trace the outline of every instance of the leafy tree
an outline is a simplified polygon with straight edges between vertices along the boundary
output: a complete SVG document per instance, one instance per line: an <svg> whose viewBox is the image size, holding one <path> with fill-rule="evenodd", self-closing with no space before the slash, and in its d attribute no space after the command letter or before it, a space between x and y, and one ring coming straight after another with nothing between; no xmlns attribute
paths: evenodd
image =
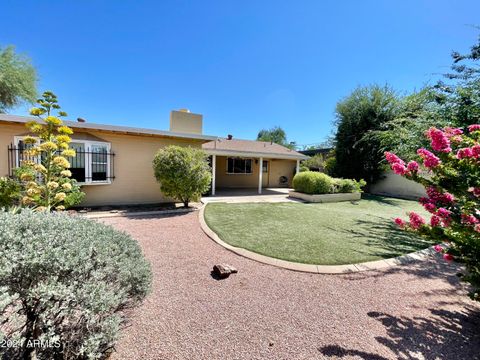
<svg viewBox="0 0 480 360"><path fill-rule="evenodd" d="M64 111L58 111L58 116L52 115L53 110L60 110L57 98L51 91L45 91L41 99L36 100L40 107L30 109L30 114L38 117L43 122L32 121L27 124L27 128L36 136L28 136L23 139L28 148L23 152L27 159L23 161L18 175L22 181L23 191L22 205L35 206L38 211L64 210L66 206L72 205L72 201L77 203L81 201L84 195L79 189L75 180L71 179L70 164L67 158L75 157L75 150L69 148L70 136L73 132L69 127L65 126L60 118L67 115Z"/></svg>
<svg viewBox="0 0 480 360"><path fill-rule="evenodd" d="M322 154L317 154L304 161L303 160L301 165L306 167L310 170L313 170L322 171L324 167L324 162L325 162L324 158Z"/></svg>
<svg viewBox="0 0 480 360"><path fill-rule="evenodd" d="M337 130L335 135L336 151L335 175L344 178L367 179L367 183L373 183L382 174L382 166L383 154L380 140L371 135L376 131L381 129L389 122L396 118L399 110L399 99L395 91L388 86L372 85L355 89L351 94L339 102L336 107L336 122Z"/></svg>
<svg viewBox="0 0 480 360"><path fill-rule="evenodd" d="M423 148L418 149L418 155L423 159L423 167L413 160L407 164L395 154L387 152L386 158L395 173L422 184L425 188L428 196L420 199L420 203L432 214L428 222L423 217L416 213L410 211L408 223L400 218L395 219L396 223L405 230L415 232L427 238L440 243L446 243L446 248L440 245L435 246L437 251L444 253L445 260L450 261L455 260L465 264L467 272L462 275L462 279L472 284L471 298L480 302L480 150L480 124L473 124L466 129L448 127L441 130L434 127L430 128L426 134L430 142L429 149Z"/></svg>
<svg viewBox="0 0 480 360"><path fill-rule="evenodd" d="M0 48L0 113L4 112L8 109L18 105L24 101L30 103L34 102L37 93L36 88L37 76L36 71L27 57L15 53L13 45L5 48Z"/></svg>
<svg viewBox="0 0 480 360"><path fill-rule="evenodd" d="M173 146L169 146L158 151L153 161L153 167L155 176L160 185L161 192L169 197L180 200L187 208L190 201L197 201L209 188L211 180L211 170L207 159L207 155L201 150L188 147Z"/></svg>
<svg viewBox="0 0 480 360"><path fill-rule="evenodd" d="M277 126L270 129L264 129L260 130L257 136L257 141L272 142L286 147L292 149L296 147L296 142L288 142L286 133L281 127Z"/></svg>

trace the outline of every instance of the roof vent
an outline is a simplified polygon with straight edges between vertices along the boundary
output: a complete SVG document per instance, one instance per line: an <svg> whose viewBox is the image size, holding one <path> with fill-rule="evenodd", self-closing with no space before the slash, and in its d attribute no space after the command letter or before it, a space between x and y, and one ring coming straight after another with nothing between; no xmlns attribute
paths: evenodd
<svg viewBox="0 0 480 360"><path fill-rule="evenodd" d="M229 134L227 136L227 140L232 140L233 139L233 135Z"/></svg>
<svg viewBox="0 0 480 360"><path fill-rule="evenodd" d="M78 117L77 120L77 122L81 123L85 123L87 121L85 119Z"/></svg>

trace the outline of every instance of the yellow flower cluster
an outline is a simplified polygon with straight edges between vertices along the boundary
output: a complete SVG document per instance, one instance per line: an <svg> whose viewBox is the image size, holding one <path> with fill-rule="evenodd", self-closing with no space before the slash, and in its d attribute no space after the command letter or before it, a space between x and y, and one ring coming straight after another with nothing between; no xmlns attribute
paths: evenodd
<svg viewBox="0 0 480 360"><path fill-rule="evenodd" d="M27 173L24 173L20 175L20 179L23 181L29 181L33 180L33 176L31 174Z"/></svg>
<svg viewBox="0 0 480 360"><path fill-rule="evenodd" d="M34 137L30 136L27 136L23 138L24 143L27 144L35 144L37 141L38 140Z"/></svg>
<svg viewBox="0 0 480 360"><path fill-rule="evenodd" d="M58 183L54 181L51 181L47 183L47 186L50 190L54 190L58 188L59 186L59 184Z"/></svg>
<svg viewBox="0 0 480 360"><path fill-rule="evenodd" d="M67 177L71 177L72 175L71 171L69 170L63 170L59 173L63 176Z"/></svg>
<svg viewBox="0 0 480 360"><path fill-rule="evenodd" d="M55 143L51 141L47 141L39 145L39 148L43 151L47 152L50 151L54 151L58 149L58 147Z"/></svg>
<svg viewBox="0 0 480 360"><path fill-rule="evenodd" d="M55 201L64 201L66 197L66 194L64 192L60 192L56 194L54 198Z"/></svg>
<svg viewBox="0 0 480 360"><path fill-rule="evenodd" d="M25 205L29 205L33 204L35 200L32 198L28 196L24 196L22 199L22 203Z"/></svg>
<svg viewBox="0 0 480 360"><path fill-rule="evenodd" d="M55 209L58 211L64 211L65 210L65 206L61 205L59 207L58 205Z"/></svg>
<svg viewBox="0 0 480 360"><path fill-rule="evenodd" d="M71 149L67 149L62 152L62 156L69 157L75 157L76 155L76 154L75 150Z"/></svg>
<svg viewBox="0 0 480 360"><path fill-rule="evenodd" d="M59 135L55 138L57 138L57 142L62 143L67 143L71 142L71 138L67 135Z"/></svg>
<svg viewBox="0 0 480 360"><path fill-rule="evenodd" d="M61 126L63 124L62 119L61 121L58 117L52 116L47 116L44 120L46 123L52 125L57 126Z"/></svg>
<svg viewBox="0 0 480 360"><path fill-rule="evenodd" d="M34 157L40 154L39 148L35 147L24 151L24 155L30 157Z"/></svg>
<svg viewBox="0 0 480 360"><path fill-rule="evenodd" d="M68 168L70 167L70 163L68 160L61 156L56 156L55 158L54 156L53 162L54 164L64 168Z"/></svg>
<svg viewBox="0 0 480 360"><path fill-rule="evenodd" d="M46 173L47 171L47 169L41 164L35 164L34 167L35 170L42 173Z"/></svg>
<svg viewBox="0 0 480 360"><path fill-rule="evenodd" d="M62 183L62 188L67 191L73 190L72 189L72 185L69 183L64 183L63 185Z"/></svg>
<svg viewBox="0 0 480 360"><path fill-rule="evenodd" d="M45 113L46 112L45 110L40 108L35 108L35 107L31 109L30 110L30 114L33 116L39 116Z"/></svg>
<svg viewBox="0 0 480 360"><path fill-rule="evenodd" d="M57 132L60 134L69 135L73 134L73 132L69 127L65 126L61 126L57 128Z"/></svg>

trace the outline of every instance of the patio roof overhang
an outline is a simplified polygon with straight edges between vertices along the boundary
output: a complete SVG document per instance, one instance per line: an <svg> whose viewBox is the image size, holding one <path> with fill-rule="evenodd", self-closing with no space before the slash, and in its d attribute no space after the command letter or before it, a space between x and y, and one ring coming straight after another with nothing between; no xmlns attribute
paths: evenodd
<svg viewBox="0 0 480 360"><path fill-rule="evenodd" d="M268 152L263 153L261 152L254 152L234 150L206 149L205 148L205 152L209 155L223 156L240 157L264 158L271 159L296 160L304 160L309 158L308 156L301 154L280 154Z"/></svg>

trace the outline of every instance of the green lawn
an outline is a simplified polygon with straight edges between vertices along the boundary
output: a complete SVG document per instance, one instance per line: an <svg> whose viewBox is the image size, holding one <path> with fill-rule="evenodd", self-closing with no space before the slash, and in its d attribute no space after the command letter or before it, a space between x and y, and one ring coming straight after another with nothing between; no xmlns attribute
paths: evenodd
<svg viewBox="0 0 480 360"><path fill-rule="evenodd" d="M232 245L277 258L301 263L332 265L357 263L394 257L428 247L430 243L425 240L397 229L392 220L395 216L406 217L406 212L412 210L425 214L418 202L375 196L365 196L361 201L322 204L284 203L209 203L205 210L205 219L210 228L216 232L222 240Z"/></svg>

